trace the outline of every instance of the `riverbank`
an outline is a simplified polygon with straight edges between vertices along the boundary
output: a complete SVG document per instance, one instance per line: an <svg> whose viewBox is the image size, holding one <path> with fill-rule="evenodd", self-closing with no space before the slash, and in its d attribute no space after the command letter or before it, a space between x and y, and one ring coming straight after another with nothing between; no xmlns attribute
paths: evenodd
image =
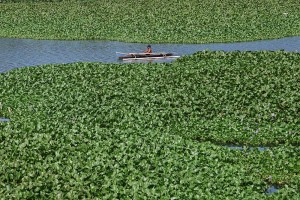
<svg viewBox="0 0 300 200"><path fill-rule="evenodd" d="M147 2L135 0L128 1L63 1L59 2L9 3L0 3L0 37L28 38L41 39L53 39L84 40L89 39L119 41L151 43L200 43L246 41L279 38L290 36L300 36L300 24L295 22L300 21L300 16L299 11L300 5L298 0L288 0L283 3L279 1L256 0L246 1L219 0L212 3L210 0L200 1L195 0L187 1L162 1L156 0Z"/></svg>
<svg viewBox="0 0 300 200"><path fill-rule="evenodd" d="M7 187L0 188L1 197L6 198L13 196L21 198L95 198L112 199L136 198L221 199L268 199L266 191L276 186L279 190L272 194L272 199L297 199L300 184L299 169L299 91L300 55L296 53L276 52L200 52L192 56L186 56L172 63L124 64L79 63L60 65L46 65L42 67L27 67L0 74L0 81L2 85L0 89L0 118L5 119L0 124L1 152L0 157L5 173L0 176L0 182ZM257 146L268 147L264 152L257 149L244 151L226 148L232 144L248 147Z"/></svg>

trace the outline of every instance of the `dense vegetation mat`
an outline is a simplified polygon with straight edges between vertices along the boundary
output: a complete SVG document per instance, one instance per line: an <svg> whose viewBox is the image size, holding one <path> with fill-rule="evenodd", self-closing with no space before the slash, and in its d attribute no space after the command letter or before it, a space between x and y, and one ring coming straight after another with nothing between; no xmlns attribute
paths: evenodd
<svg viewBox="0 0 300 200"><path fill-rule="evenodd" d="M300 133L299 109L300 105L300 55L295 53L277 52L211 52L203 51L167 64L122 64L80 63L21 68L0 74L0 118L11 119L0 123L0 198L66 198L139 199L299 199L300 174L300 153L299 149ZM270 186L277 186L280 190L270 195L265 193ZM226 146L233 145L244 146L243 150L231 149ZM267 147L265 151L258 151L257 146Z"/></svg>
<svg viewBox="0 0 300 200"><path fill-rule="evenodd" d="M30 1L26 0L2 0L0 4L0 37L36 38L41 39L85 39L118 40L132 42L148 42L197 43L243 41L277 38L300 35L300 0L242 0L238 1L230 0L210 0L168 1L154 0L145 2L141 0L117 0L111 1L81 0L76 1L64 0L60 1L34 0Z"/></svg>

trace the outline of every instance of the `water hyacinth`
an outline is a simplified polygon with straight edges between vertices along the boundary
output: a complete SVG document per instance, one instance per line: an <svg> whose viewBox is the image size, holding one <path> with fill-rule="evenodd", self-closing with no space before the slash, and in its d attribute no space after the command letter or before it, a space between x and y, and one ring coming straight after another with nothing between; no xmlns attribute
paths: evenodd
<svg viewBox="0 0 300 200"><path fill-rule="evenodd" d="M39 0L26 1L7 0L0 4L0 37L14 37L44 39L87 39L110 40L151 43L197 43L220 42L243 41L278 38L282 37L299 35L300 27L299 23L294 23L300 20L299 9L300 5L298 0L287 0L283 2L264 0L244 0L240 1L224 0L216 0L212 2L210 0L170 1L165 1L155 0L147 2L146 7L144 1L136 0L118 1L74 0L70 1L62 0L53 1Z"/></svg>
<svg viewBox="0 0 300 200"><path fill-rule="evenodd" d="M282 185L277 192L270 194L273 198L297 199L300 182L299 120L299 54L281 52L212 52L204 51L178 60L173 63L125 64L79 63L20 68L1 74L0 98L2 107L0 115L12 120L8 123L0 123L0 159L2 163L0 173L0 196L6 199L13 196L24 199L30 198L39 199L52 198L91 199L95 198L108 199L230 199L266 199L270 185ZM234 150L223 146L228 144L245 147L245 151ZM252 134L258 128L260 134ZM276 118L272 117L270 113L276 113ZM289 130L295 134L286 134Z"/></svg>

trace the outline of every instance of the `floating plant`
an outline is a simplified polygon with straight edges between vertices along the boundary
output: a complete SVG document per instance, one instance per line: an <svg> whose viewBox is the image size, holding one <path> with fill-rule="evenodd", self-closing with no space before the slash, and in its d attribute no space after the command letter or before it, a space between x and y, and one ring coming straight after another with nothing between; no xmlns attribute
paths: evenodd
<svg viewBox="0 0 300 200"><path fill-rule="evenodd" d="M51 65L13 70L0 76L0 96L15 111L9 113L19 120L8 127L0 123L0 145L2 167L5 172L0 177L0 193L3 199L18 197L25 199L47 199L51 198L70 199L243 199L265 199L266 195L263 190L265 183L261 180L263 175L276 175L295 188L299 188L300 184L298 176L300 151L293 146L275 147L263 153L251 152L243 153L214 145L211 141L225 141L229 144L247 144L247 149L256 148L263 151L268 148L262 144L274 144L282 139L288 144L299 142L299 138L286 135L287 129L298 133L300 121L298 111L299 88L300 54L280 52L200 52L169 64L132 64L126 65L95 63L77 63L61 65ZM243 131L244 125L255 131L257 113L261 113L258 135ZM282 193L284 199L296 199L298 193L287 191ZM276 113L279 120L270 120L270 113ZM265 107L265 102L270 102L270 107ZM244 115L243 123L238 117ZM277 189L271 187L269 193ZM272 131L268 128L272 122ZM200 141L194 141L197 136ZM242 148L238 146L232 148Z"/></svg>
<svg viewBox="0 0 300 200"><path fill-rule="evenodd" d="M220 1L222 0L214 1L213 5L210 0L202 0L200 5L198 0L184 1L164 1L158 0L148 1L146 6L143 1L128 0L124 1L104 1L88 0L89 3L78 1L71 4L67 1L51 0L51 7L42 0L21 1L11 0L4 0L4 2L20 2L22 3L9 4L3 3L1 0L1 22L0 37L14 37L46 39L91 39L127 41L131 42L182 43L224 42L235 41L244 41L275 38L282 37L288 35L300 35L299 27L295 25L295 21L299 21L298 10L294 7L299 5L299 0L286 0L283 7L278 6L277 1L270 1L264 0L257 3L245 0L233 3L228 0ZM284 11L279 14L280 10Z"/></svg>

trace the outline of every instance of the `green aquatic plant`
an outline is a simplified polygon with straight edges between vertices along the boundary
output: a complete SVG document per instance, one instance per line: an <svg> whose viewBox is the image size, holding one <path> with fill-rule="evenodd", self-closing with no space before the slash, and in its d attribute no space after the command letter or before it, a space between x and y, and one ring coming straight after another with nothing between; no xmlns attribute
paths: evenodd
<svg viewBox="0 0 300 200"><path fill-rule="evenodd" d="M55 1L51 2L43 1L18 1L18 3L0 3L0 37L36 38L37 39L86 39L113 40L133 42L158 43L165 43L169 42L176 43L197 43L220 42L243 41L278 38L282 37L299 35L300 25L294 22L300 21L299 9L300 5L298 0L275 1L263 0L245 0L241 1L223 0L212 1L208 0L201 1L197 0L183 1L163 1L157 0L145 2L140 0L114 1L106 1L87 0L83 1Z"/></svg>
<svg viewBox="0 0 300 200"><path fill-rule="evenodd" d="M0 96L1 106L0 113L11 121L0 124L0 186L0 198L16 197L22 199L68 198L73 199L93 198L110 199L278 199L297 199L299 195L300 176L299 125L299 89L300 55L296 53L276 52L214 52L204 51L180 59L172 63L125 64L78 63L59 65L48 65L37 67L25 67L0 74ZM278 191L270 195L264 194L271 185L281 186ZM227 148L226 144L235 144L244 146L244 151ZM248 151L253 146L269 146L264 152L254 148Z"/></svg>

